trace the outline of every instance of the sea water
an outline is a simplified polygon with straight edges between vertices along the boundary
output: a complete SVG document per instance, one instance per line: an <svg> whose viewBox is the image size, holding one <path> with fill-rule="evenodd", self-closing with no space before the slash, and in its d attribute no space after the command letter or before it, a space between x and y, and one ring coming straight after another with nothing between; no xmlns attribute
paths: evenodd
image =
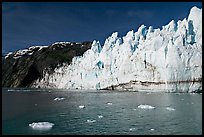
<svg viewBox="0 0 204 137"><path fill-rule="evenodd" d="M125 92L118 91L80 90L72 91L68 90L34 89L10 89L2 88L2 134L5 135L12 134L25 135L29 134L34 135L59 135L67 134L70 135L202 135L202 94L186 93L176 93L154 92L131 92L123 91ZM38 128L32 128L33 125L37 126ZM46 126L50 127L45 130Z"/></svg>

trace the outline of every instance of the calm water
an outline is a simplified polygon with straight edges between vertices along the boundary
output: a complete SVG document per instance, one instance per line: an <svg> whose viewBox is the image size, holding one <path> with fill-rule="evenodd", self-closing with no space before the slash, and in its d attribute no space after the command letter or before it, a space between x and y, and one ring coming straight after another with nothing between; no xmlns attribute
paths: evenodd
<svg viewBox="0 0 204 137"><path fill-rule="evenodd" d="M15 91L11 89L2 89L2 133L5 134L90 134L119 134L152 135L187 134L202 134L202 94L193 94L185 93L181 94L169 93L146 93L136 92L90 91L83 91L43 90L19 89ZM28 125L33 122L50 122L55 124L51 130L34 130ZM138 106L142 104L147 104L155 107L155 109L149 109L149 110L138 108ZM62 97L66 99L59 101L53 101L57 97ZM171 111L166 109L167 106L176 109ZM78 107L83 104L86 108L81 109ZM92 123L87 122L87 120L96 120ZM102 118L98 118L98 115L102 115Z"/></svg>

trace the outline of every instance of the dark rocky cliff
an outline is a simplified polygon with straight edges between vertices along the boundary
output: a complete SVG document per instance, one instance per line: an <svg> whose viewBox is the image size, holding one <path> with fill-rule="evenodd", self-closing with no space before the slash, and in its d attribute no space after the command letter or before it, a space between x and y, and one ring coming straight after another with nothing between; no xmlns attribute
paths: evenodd
<svg viewBox="0 0 204 137"><path fill-rule="evenodd" d="M28 49L14 52L9 55L2 57L2 87L30 87L30 86L34 80L38 79L43 77L43 70L47 68L51 68L50 72L48 73L53 73L53 70L64 63L71 63L73 57L76 56L80 56L86 51L91 48L91 46L92 42L75 43L63 42L59 42L43 48L39 47L41 46L32 47Z"/></svg>

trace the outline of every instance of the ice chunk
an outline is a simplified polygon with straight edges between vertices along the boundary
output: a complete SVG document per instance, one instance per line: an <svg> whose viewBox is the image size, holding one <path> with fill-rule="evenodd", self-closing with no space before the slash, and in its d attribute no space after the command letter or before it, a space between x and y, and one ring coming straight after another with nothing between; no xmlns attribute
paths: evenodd
<svg viewBox="0 0 204 137"><path fill-rule="evenodd" d="M107 105L112 105L112 103L111 102L107 102Z"/></svg>
<svg viewBox="0 0 204 137"><path fill-rule="evenodd" d="M66 99L62 97L57 97L53 100L56 101L60 101Z"/></svg>
<svg viewBox="0 0 204 137"><path fill-rule="evenodd" d="M145 109L155 109L155 107L148 105L139 105L138 108Z"/></svg>
<svg viewBox="0 0 204 137"><path fill-rule="evenodd" d="M129 128L129 131L136 131L138 129L136 128Z"/></svg>
<svg viewBox="0 0 204 137"><path fill-rule="evenodd" d="M51 129L54 125L53 123L47 122L34 122L31 124L28 125L34 129L41 130Z"/></svg>
<svg viewBox="0 0 204 137"><path fill-rule="evenodd" d="M103 116L102 115L98 115L98 118L103 118Z"/></svg>
<svg viewBox="0 0 204 137"><path fill-rule="evenodd" d="M175 111L175 108L170 107L166 107L167 110L171 111Z"/></svg>
<svg viewBox="0 0 204 137"><path fill-rule="evenodd" d="M92 123L96 122L96 120L87 120L87 123Z"/></svg>
<svg viewBox="0 0 204 137"><path fill-rule="evenodd" d="M12 92L17 90L11 89L6 90L9 92Z"/></svg>
<svg viewBox="0 0 204 137"><path fill-rule="evenodd" d="M79 108L82 109L86 107L84 105L80 105Z"/></svg>
<svg viewBox="0 0 204 137"><path fill-rule="evenodd" d="M154 131L156 129L151 128L153 129L150 129L150 131Z"/></svg>

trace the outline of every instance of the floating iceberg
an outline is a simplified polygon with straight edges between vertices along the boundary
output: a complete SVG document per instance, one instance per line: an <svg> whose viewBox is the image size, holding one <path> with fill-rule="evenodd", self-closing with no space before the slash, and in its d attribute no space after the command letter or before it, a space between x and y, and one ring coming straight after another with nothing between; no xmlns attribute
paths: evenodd
<svg viewBox="0 0 204 137"><path fill-rule="evenodd" d="M38 122L36 123L34 122L31 124L28 125L34 129L41 130L45 130L50 129L55 125L53 123L47 122Z"/></svg>
<svg viewBox="0 0 204 137"><path fill-rule="evenodd" d="M150 131L154 131L156 129L151 128L153 129L150 129Z"/></svg>
<svg viewBox="0 0 204 137"><path fill-rule="evenodd" d="M17 90L9 89L6 91L11 92L12 92Z"/></svg>
<svg viewBox="0 0 204 137"><path fill-rule="evenodd" d="M103 118L103 116L102 115L98 115L98 118Z"/></svg>
<svg viewBox="0 0 204 137"><path fill-rule="evenodd" d="M62 97L57 97L53 100L56 101L60 101L66 99Z"/></svg>
<svg viewBox="0 0 204 137"><path fill-rule="evenodd" d="M176 109L171 107L166 107L166 110L173 111L177 110Z"/></svg>
<svg viewBox="0 0 204 137"><path fill-rule="evenodd" d="M111 102L107 102L107 105L112 105L112 103Z"/></svg>
<svg viewBox="0 0 204 137"><path fill-rule="evenodd" d="M136 128L129 128L129 131L136 131L138 129Z"/></svg>
<svg viewBox="0 0 204 137"><path fill-rule="evenodd" d="M96 122L96 120L87 120L87 123L92 123Z"/></svg>
<svg viewBox="0 0 204 137"><path fill-rule="evenodd" d="M155 107L148 105L139 105L138 108L145 109L155 109Z"/></svg>
<svg viewBox="0 0 204 137"><path fill-rule="evenodd" d="M86 107L84 105L80 105L79 108L82 109Z"/></svg>

